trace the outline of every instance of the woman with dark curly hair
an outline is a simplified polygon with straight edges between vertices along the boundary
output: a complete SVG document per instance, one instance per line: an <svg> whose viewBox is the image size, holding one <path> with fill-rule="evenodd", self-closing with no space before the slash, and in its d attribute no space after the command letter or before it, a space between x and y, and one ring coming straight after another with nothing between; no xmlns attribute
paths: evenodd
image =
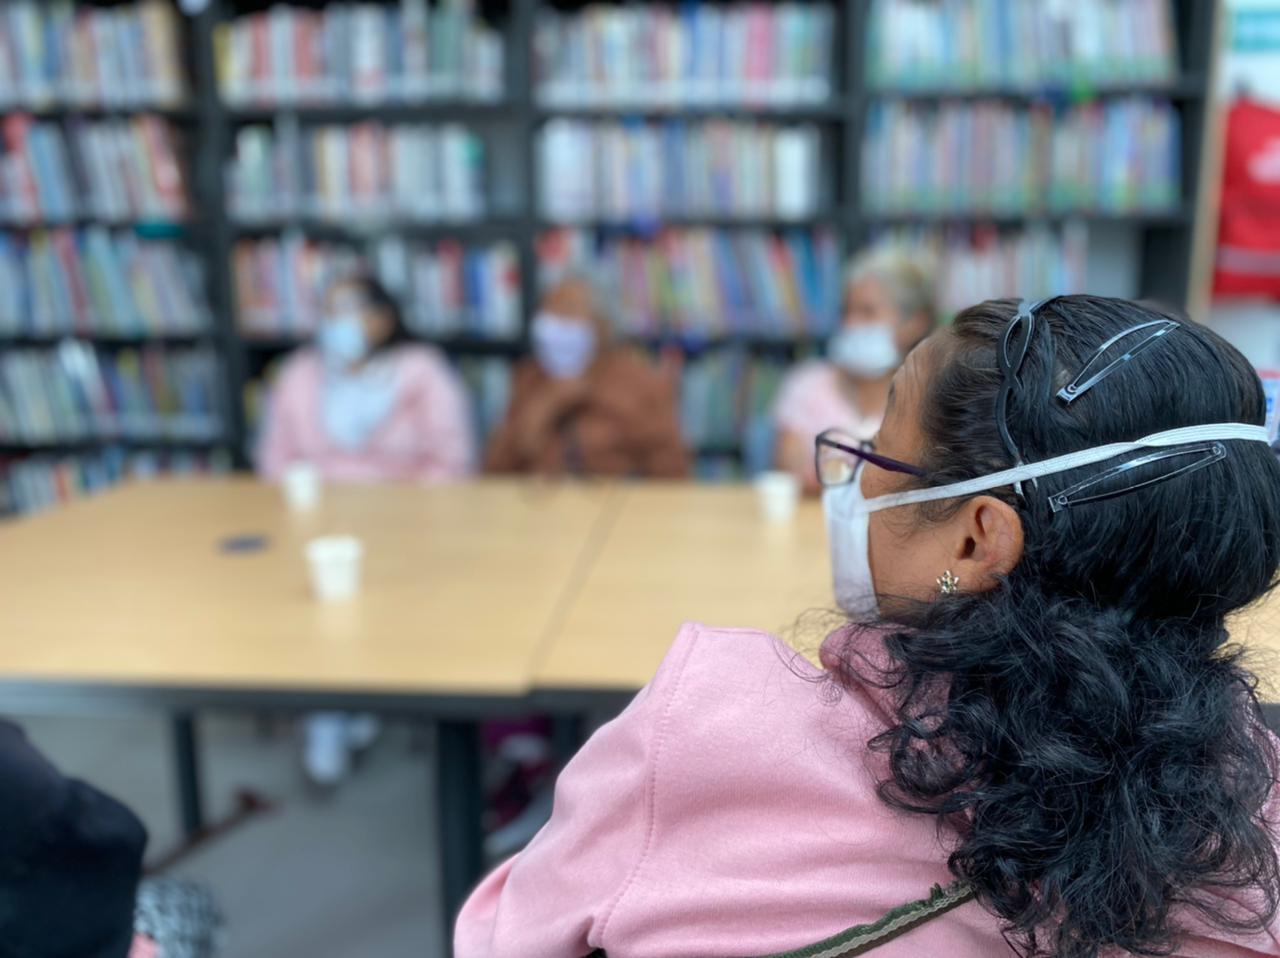
<svg viewBox="0 0 1280 958"><path fill-rule="evenodd" d="M887 414L873 447L826 432L817 441L838 601L851 620L823 643L820 670L795 659L767 634L686 626L653 681L619 718L596 734L560 777L552 820L527 849L488 877L463 909L456 932L458 954L505 956L737 956L757 954L925 956L1280 955L1275 741L1263 726L1253 678L1227 636L1226 617L1269 593L1280 566L1280 464L1266 442L1263 393L1256 374L1235 350L1206 328L1126 300L1068 295L1037 304L991 301L971 308L915 349L894 378Z"/></svg>

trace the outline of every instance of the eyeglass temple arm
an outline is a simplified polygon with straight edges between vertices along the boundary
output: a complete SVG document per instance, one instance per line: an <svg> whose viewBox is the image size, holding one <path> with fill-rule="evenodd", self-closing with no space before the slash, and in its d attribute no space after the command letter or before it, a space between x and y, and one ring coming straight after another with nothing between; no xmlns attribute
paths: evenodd
<svg viewBox="0 0 1280 958"><path fill-rule="evenodd" d="M913 465L848 445L821 434L816 438L815 447L815 467L816 467L820 446L825 445L843 451L885 469L919 477L927 475L926 471Z"/></svg>

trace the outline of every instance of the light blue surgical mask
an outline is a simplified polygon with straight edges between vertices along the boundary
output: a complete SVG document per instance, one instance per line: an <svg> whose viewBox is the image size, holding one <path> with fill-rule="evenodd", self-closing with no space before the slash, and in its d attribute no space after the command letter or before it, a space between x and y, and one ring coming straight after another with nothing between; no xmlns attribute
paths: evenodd
<svg viewBox="0 0 1280 958"><path fill-rule="evenodd" d="M590 365L595 356L597 347L595 331L592 326L579 320L564 317L542 310L535 316L532 327L532 348L536 360L551 377L559 379L571 379L583 374Z"/></svg>
<svg viewBox="0 0 1280 958"><path fill-rule="evenodd" d="M321 324L317 333L316 342L327 365L336 368L345 368L359 361L365 357L368 347L362 321L359 312L344 312L327 317Z"/></svg>

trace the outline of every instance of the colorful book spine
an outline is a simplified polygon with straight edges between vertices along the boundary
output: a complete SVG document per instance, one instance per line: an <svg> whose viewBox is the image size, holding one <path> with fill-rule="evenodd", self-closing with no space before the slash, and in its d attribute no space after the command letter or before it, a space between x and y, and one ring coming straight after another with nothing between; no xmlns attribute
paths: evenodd
<svg viewBox="0 0 1280 958"><path fill-rule="evenodd" d="M227 170L230 209L236 218L248 222L302 216L326 220L392 220L426 222L458 222L478 219L485 214L485 143L478 134L459 124L386 126L372 122L347 126L327 125L298 129L296 124L281 123L278 127L248 126L238 131L235 151Z"/></svg>
<svg viewBox="0 0 1280 958"><path fill-rule="evenodd" d="M938 306L942 313L949 316L970 305L992 298L1011 297L1036 299L1089 290L1088 263L1089 229L1083 222L1070 222L1059 228L1035 226L1020 230L1000 230L992 226L900 229L882 232L875 243L903 247L933 266Z"/></svg>
<svg viewBox="0 0 1280 958"><path fill-rule="evenodd" d="M245 240L235 246L233 264L237 309L241 331L248 337L307 337L316 329L327 286L335 280L358 272L367 264L400 299L407 326L423 338L442 339L463 335L498 340L515 340L520 334L521 310L518 255L513 242L501 241L482 246L468 246L448 240L432 244L389 237L379 240L365 255L351 246L313 241L291 232L279 239Z"/></svg>
<svg viewBox="0 0 1280 958"><path fill-rule="evenodd" d="M66 132L56 123L32 120L28 115L14 113L3 118L3 150L0 154L0 224L60 223L81 215L107 220L143 219L169 222L186 218L188 207L186 186L178 155L178 139L171 125L155 116L138 116L126 121L74 121Z"/></svg>
<svg viewBox="0 0 1280 958"><path fill-rule="evenodd" d="M187 83L179 52L180 19L174 4L165 0L144 0L126 5L100 7L64 0L11 0L0 5L0 109L40 110L59 106L82 107L169 107L179 105L186 96Z"/></svg>
<svg viewBox="0 0 1280 958"><path fill-rule="evenodd" d="M37 455L0 460L0 515L31 513L65 503L75 498L96 493L129 478L148 478L160 475L194 475L225 474L231 471L231 462L225 452L202 453L179 451L130 451L117 447L109 447L98 452L56 457Z"/></svg>
<svg viewBox="0 0 1280 958"><path fill-rule="evenodd" d="M140 441L169 439L201 442L217 440L222 434L221 375L216 357L207 349L163 350L157 347L99 352L83 342L65 341L55 349L15 349L0 354L0 442L32 444L118 439Z"/></svg>
<svg viewBox="0 0 1280 958"><path fill-rule="evenodd" d="M231 106L352 103L360 105L425 102L446 98L494 102L504 95L505 56L501 34L478 16L473 0L446 0L430 4L425 0L402 0L397 4L331 4L320 10L280 5L221 24L215 37L215 53L220 94Z"/></svg>
<svg viewBox="0 0 1280 958"><path fill-rule="evenodd" d="M410 242L396 236L380 239L373 252L376 274L402 300L407 325L417 334L431 340L465 336L496 340L518 340L522 322L519 259L515 244L505 240L482 246L468 246L454 240L434 243Z"/></svg>
<svg viewBox="0 0 1280 958"><path fill-rule="evenodd" d="M1056 109L1044 104L1023 109L1003 102L928 104L898 101L875 102L869 110L863 145L861 196L865 207L873 213L1009 215L1077 212L1122 213L1170 210L1177 206L1181 192L1179 114L1168 101L1133 95Z"/></svg>
<svg viewBox="0 0 1280 958"><path fill-rule="evenodd" d="M772 424L773 406L781 382L789 367L785 360L751 357L740 351L718 351L689 360L684 367L681 391L682 432L689 447L703 459L725 458L733 460L751 474L770 468L774 454L776 435Z"/></svg>
<svg viewBox="0 0 1280 958"><path fill-rule="evenodd" d="M169 241L142 239L131 233L95 227L82 230L59 229L21 234L0 234L0 335L23 336L95 335L128 337L155 334L193 334L209 329L211 324L201 261L192 251Z"/></svg>
<svg viewBox="0 0 1280 958"><path fill-rule="evenodd" d="M867 79L873 87L896 89L992 89L1037 90L1057 88L1085 91L1110 85L1165 83L1175 76L1178 60L1170 0L1074 0L1070 3L1029 3L1024 0L950 0L944 3L922 3L917 0L872 0L868 22L866 51Z"/></svg>
<svg viewBox="0 0 1280 958"><path fill-rule="evenodd" d="M543 215L555 220L654 220L669 216L767 217L793 221L813 216L834 192L822 174L831 168L821 129L813 124L787 125L725 121L642 123L601 123L560 118L544 124L537 143Z"/></svg>
<svg viewBox="0 0 1280 958"><path fill-rule="evenodd" d="M545 5L538 13L533 44L536 91L541 103L558 107L747 104L778 106L824 103L831 98L836 16L832 4L687 3L676 6L590 5L578 11L562 12Z"/></svg>
<svg viewBox="0 0 1280 958"><path fill-rule="evenodd" d="M566 229L543 233L538 240L538 258L544 282L571 270L586 270L610 290L615 322L625 336L706 338L744 336L784 339L826 335L839 315L840 281L840 247L834 233L826 230L789 230L778 233L762 230L668 229L651 239Z"/></svg>
<svg viewBox="0 0 1280 958"><path fill-rule="evenodd" d="M471 396L475 431L478 441L478 448L482 448L506 414L510 396L511 382L511 364L504 359L491 357L464 357L457 361L457 368Z"/></svg>

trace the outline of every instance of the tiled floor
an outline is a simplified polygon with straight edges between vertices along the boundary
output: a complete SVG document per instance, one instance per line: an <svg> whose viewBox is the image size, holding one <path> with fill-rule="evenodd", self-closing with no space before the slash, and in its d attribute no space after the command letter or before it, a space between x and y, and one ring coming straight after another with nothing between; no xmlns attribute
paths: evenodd
<svg viewBox="0 0 1280 958"><path fill-rule="evenodd" d="M198 880L213 888L228 919L226 958L434 958L443 954L438 900L438 856L430 805L428 746L402 726L391 727L350 781L330 796L317 796L302 783L294 727L282 719L267 738L251 717L212 716L201 719L206 802L212 819L228 813L236 788L250 787L276 802L275 808L202 846L170 873ZM179 831L165 721L151 717L16 717L34 741L67 773L82 777L125 801L145 820L151 835L149 856L154 860L173 848Z"/></svg>

